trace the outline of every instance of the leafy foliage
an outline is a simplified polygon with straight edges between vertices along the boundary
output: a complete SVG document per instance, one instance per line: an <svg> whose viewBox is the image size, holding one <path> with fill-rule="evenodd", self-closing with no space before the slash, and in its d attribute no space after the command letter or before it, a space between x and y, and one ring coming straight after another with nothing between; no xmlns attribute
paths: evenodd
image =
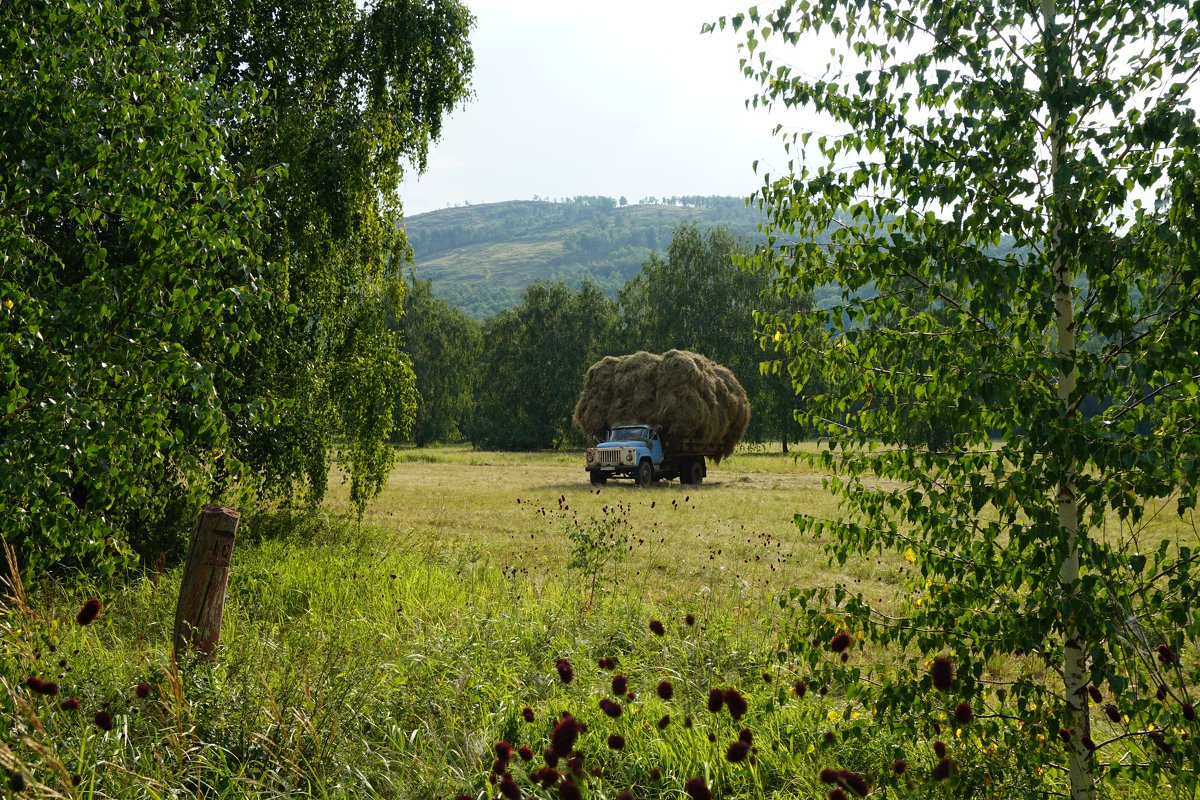
<svg viewBox="0 0 1200 800"><path fill-rule="evenodd" d="M1168 510L1193 518L1197 487L1200 263L1197 235L1198 128L1188 99L1200 43L1195 6L1166 0L1131 9L1124 3L1054 4L925 2L789 3L764 16L753 10L730 21L745 30L745 71L760 82L759 104L812 107L838 123L839 136L788 133L792 174L765 177L757 198L770 215L774 244L755 259L785 293L840 285L841 303L778 323L799 376L816 367L831 380L802 416L831 437L823 462L846 509L840 520L797 516L801 530L833 538L829 553L842 565L893 550L915 563L911 603L900 616L880 613L866 597L837 588L796 593L801 620L793 647L876 715L869 725L885 725L916 744L957 728L945 768L928 774L965 795L985 785L1006 798L1066 790L1079 799L1130 780L1194 793L1200 773L1192 693L1199 682L1193 542L1164 543L1154 554L1142 553L1141 530L1148 516ZM766 46L799 46L825 30L845 41L847 54L824 80L802 75ZM894 670L873 670L822 656L820 646L842 624L867 642L907 654ZM941 451L910 449L909 425L948 412L960 419ZM1023 769L1006 782L986 767L959 772L963 752L1016 754ZM938 655L954 666L952 682L930 677L930 660Z"/></svg>
<svg viewBox="0 0 1200 800"><path fill-rule="evenodd" d="M768 369L775 353L760 346L756 312L786 308L798 310L812 306L808 296L782 299L768 291L769 282L763 274L739 269L751 248L726 228L714 227L703 233L693 221L675 228L665 260L652 252L639 273L619 293L618 349L625 352L644 350L662 352L675 348L699 352L730 368L746 389L753 410L749 438L778 437L785 442L800 432L792 417L796 399L790 380L779 370ZM763 341L770 349L774 343L768 338Z"/></svg>
<svg viewBox="0 0 1200 800"><path fill-rule="evenodd" d="M406 293L402 320L406 353L411 358L417 394L415 422L412 426L412 439L418 447L433 442L458 441L465 424L471 419L474 407L473 393L478 377L476 371L482 345L480 325L443 300L434 298L430 281L419 281L414 278Z"/></svg>
<svg viewBox="0 0 1200 800"><path fill-rule="evenodd" d="M213 495L218 471L236 475L238 466L224 457L232 435L230 409L218 394L239 356L260 343L259 317L279 311L275 267L262 255L266 203L255 187L265 177L254 168L231 165L225 126L242 120L258 99L252 87L230 84L219 90L190 50L167 40L144 15L115 0L83 4L32 1L0 9L0 344L0 517L28 578L63 560L90 571L110 573L131 556L131 544L154 545L146 533ZM248 424L259 424L263 403L252 403L238 414Z"/></svg>
<svg viewBox="0 0 1200 800"><path fill-rule="evenodd" d="M572 413L586 370L598 358L614 324L615 306L594 284L586 283L575 292L561 282L549 284L536 283L526 290L521 306L501 312L487 321L483 328L483 346L476 399L476 415L466 435L474 445L504 449L536 449L556 447L573 434Z"/></svg>
<svg viewBox="0 0 1200 800"><path fill-rule="evenodd" d="M286 173L272 172L262 191L273 211L262 256L280 263L285 271L274 289L294 307L294 313L261 319L263 344L236 363L237 377L221 387L231 406L245 410L267 397L275 413L269 427L239 415L234 422L237 452L272 492L289 497L302 487L311 501L323 496L331 459L345 462L358 508L377 490L390 465L393 409L412 405L413 374L401 354L401 335L387 320L402 306L403 266L411 255L401 228L396 190L407 166L424 167L430 141L439 137L443 115L466 98L473 59L466 36L473 18L458 0L424 3L384 0L362 8L352 0L280 3L251 0L199 3L177 0L164 6L164 17L185 41L202 35L205 55L221 87L250 81L266 91L264 104L243 121L230 121L237 147L228 158L239 167L258 170L285 163Z"/></svg>

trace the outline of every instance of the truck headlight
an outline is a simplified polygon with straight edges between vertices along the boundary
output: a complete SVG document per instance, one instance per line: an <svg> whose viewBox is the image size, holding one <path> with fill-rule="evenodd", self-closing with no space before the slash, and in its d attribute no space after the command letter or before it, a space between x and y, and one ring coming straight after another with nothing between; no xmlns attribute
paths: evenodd
<svg viewBox="0 0 1200 800"><path fill-rule="evenodd" d="M628 463L632 463L634 458L634 451L631 449L627 449L625 452L625 461Z"/></svg>
<svg viewBox="0 0 1200 800"><path fill-rule="evenodd" d="M595 453L594 449L588 449L586 453L586 461L590 464L594 462L595 458Z"/></svg>

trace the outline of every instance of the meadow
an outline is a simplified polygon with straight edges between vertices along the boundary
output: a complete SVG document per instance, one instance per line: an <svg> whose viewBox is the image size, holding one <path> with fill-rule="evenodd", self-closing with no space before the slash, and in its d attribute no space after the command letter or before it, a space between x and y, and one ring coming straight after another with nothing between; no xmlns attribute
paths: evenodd
<svg viewBox="0 0 1200 800"><path fill-rule="evenodd" d="M116 588L62 583L11 591L0 612L0 763L31 797L563 797L620 798L683 798L689 781L702 780L715 797L824 797L821 770L846 769L876 784L902 756L923 776L936 760L928 744L842 734L842 726L864 712L815 684L787 653L787 616L776 601L790 586L842 586L892 604L902 603L912 568L899 554L830 568L819 542L800 540L791 521L794 513L837 514L837 506L810 467L778 452L743 450L711 470L704 486L610 484L600 490L589 485L578 453L508 454L451 447L401 451L384 492L359 523L349 516L342 486L314 513L248 515L235 547L220 651L212 660L171 663L170 640L180 568L152 569ZM898 796L930 796L950 789L919 777L891 791ZM75 615L90 596L105 604L97 621L79 626ZM55 684L56 693L41 693L21 684L31 676Z"/></svg>

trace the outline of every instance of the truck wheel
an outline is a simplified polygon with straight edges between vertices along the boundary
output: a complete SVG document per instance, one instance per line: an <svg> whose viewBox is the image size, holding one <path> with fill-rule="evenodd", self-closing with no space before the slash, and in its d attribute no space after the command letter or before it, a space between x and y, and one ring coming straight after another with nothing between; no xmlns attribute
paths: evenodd
<svg viewBox="0 0 1200 800"><path fill-rule="evenodd" d="M647 486L651 484L653 480L653 467L650 459L643 459L639 464L635 479L636 483L640 486Z"/></svg>
<svg viewBox="0 0 1200 800"><path fill-rule="evenodd" d="M607 475L599 470L594 470L589 473L591 485L606 485L607 481Z"/></svg>
<svg viewBox="0 0 1200 800"><path fill-rule="evenodd" d="M692 485L702 485L705 472L704 462L700 459L695 459L686 464L683 469L681 476L681 483Z"/></svg>

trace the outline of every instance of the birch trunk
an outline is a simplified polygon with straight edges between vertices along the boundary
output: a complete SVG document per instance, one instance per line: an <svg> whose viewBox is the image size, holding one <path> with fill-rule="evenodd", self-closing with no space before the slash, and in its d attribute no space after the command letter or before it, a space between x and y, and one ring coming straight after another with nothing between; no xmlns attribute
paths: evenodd
<svg viewBox="0 0 1200 800"><path fill-rule="evenodd" d="M1064 661L1062 670L1065 702L1072 736L1067 742L1071 800L1095 800L1094 758L1086 743L1091 741L1086 651L1074 613L1079 592L1080 508L1074 457L1063 453L1064 471L1056 491L1064 557L1060 567L1060 582L1063 591ZM1060 93L1064 60L1061 55L1055 0L1041 0L1046 48L1046 85L1050 94L1048 142L1050 148L1052 197L1049 206L1049 254L1053 272L1056 325L1055 353L1059 360L1057 395L1064 408L1064 415L1071 414L1072 397L1076 388L1074 294L1071 266L1064 251L1065 177L1060 173L1066 144L1065 116Z"/></svg>

